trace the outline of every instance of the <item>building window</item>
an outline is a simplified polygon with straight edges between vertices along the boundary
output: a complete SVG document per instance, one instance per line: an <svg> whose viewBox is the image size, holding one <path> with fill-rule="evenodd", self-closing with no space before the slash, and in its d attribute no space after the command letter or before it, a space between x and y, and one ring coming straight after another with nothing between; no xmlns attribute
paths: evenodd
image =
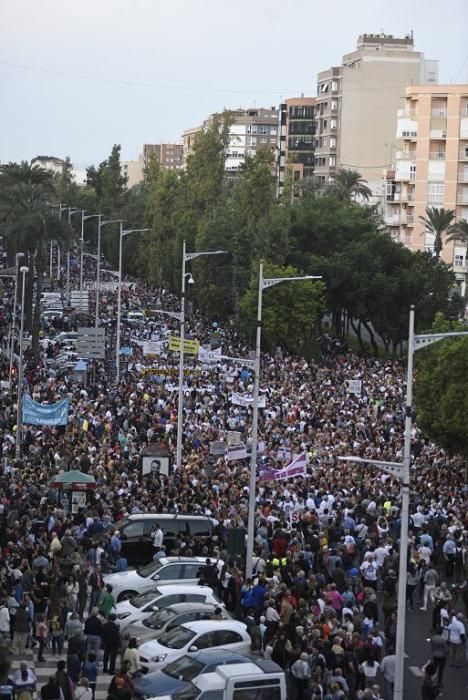
<svg viewBox="0 0 468 700"><path fill-rule="evenodd" d="M264 135L268 134L268 127L265 125L260 125L259 129L259 133L262 135Z"/></svg>
<svg viewBox="0 0 468 700"><path fill-rule="evenodd" d="M257 141L257 139L254 135L252 138L252 136L247 139L247 145L256 145Z"/></svg>
<svg viewBox="0 0 468 700"><path fill-rule="evenodd" d="M444 202L445 187L444 183L430 182L428 184L428 203L442 205Z"/></svg>
<svg viewBox="0 0 468 700"><path fill-rule="evenodd" d="M456 254L454 258L454 266L457 267L463 267L464 265L464 256L459 254Z"/></svg>
<svg viewBox="0 0 468 700"><path fill-rule="evenodd" d="M247 127L247 133L250 134L257 134L257 125L255 124L248 124Z"/></svg>

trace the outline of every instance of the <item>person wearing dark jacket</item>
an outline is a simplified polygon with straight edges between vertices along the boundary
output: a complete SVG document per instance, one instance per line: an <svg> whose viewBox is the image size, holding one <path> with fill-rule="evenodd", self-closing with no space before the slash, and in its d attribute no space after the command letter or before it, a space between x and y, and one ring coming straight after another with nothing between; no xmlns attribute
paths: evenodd
<svg viewBox="0 0 468 700"><path fill-rule="evenodd" d="M57 662L57 670L55 676L58 684L63 694L64 700L72 700L72 692L69 678L68 674L66 670L66 662L62 660Z"/></svg>
<svg viewBox="0 0 468 700"><path fill-rule="evenodd" d="M106 622L102 625L101 634L101 639L104 647L103 666L104 673L108 672L112 675L114 675L115 671L116 660L120 645L120 631L118 626L115 621L116 619L116 614L110 614Z"/></svg>
<svg viewBox="0 0 468 700"><path fill-rule="evenodd" d="M90 616L85 620L84 632L86 636L86 648L87 654L94 653L98 658L101 641L101 637L102 623L98 616L98 609L93 608Z"/></svg>
<svg viewBox="0 0 468 700"><path fill-rule="evenodd" d="M61 689L54 675L49 677L48 683L43 686L42 687L40 692L41 700L61 700Z"/></svg>

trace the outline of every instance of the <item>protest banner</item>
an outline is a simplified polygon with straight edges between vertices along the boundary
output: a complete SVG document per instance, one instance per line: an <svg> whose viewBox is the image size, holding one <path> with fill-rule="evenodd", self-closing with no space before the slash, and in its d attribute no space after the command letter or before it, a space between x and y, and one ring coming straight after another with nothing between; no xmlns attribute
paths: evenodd
<svg viewBox="0 0 468 700"><path fill-rule="evenodd" d="M232 404L237 405L244 407L248 407L253 406L254 400L252 396L243 395L236 392L233 392L230 397L230 401ZM265 396L259 396L258 401L258 408L266 408L266 400Z"/></svg>
<svg viewBox="0 0 468 700"><path fill-rule="evenodd" d="M34 401L30 396L26 394L23 399L23 403L22 418L23 424L27 424L48 426L68 425L68 415L69 403L67 398L54 404L42 404Z"/></svg>
<svg viewBox="0 0 468 700"><path fill-rule="evenodd" d="M275 469L271 467L267 467L259 470L259 480L264 482L267 481L278 481L295 477L307 475L307 466L308 458L306 453L302 453L294 458L292 462L282 469Z"/></svg>
<svg viewBox="0 0 468 700"><path fill-rule="evenodd" d="M184 339L184 353L187 354L197 355L199 351L199 341L197 340ZM169 351L176 352L180 352L180 337L176 336L169 336Z"/></svg>

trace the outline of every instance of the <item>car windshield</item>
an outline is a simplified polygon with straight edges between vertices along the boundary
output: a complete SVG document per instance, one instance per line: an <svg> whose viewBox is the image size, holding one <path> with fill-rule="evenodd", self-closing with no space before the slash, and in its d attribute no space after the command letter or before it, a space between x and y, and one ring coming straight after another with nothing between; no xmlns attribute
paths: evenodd
<svg viewBox="0 0 468 700"><path fill-rule="evenodd" d="M143 625L148 628L155 630L162 629L166 622L172 618L176 613L170 608L164 608L155 612L143 621Z"/></svg>
<svg viewBox="0 0 468 700"><path fill-rule="evenodd" d="M162 669L165 674L183 681L190 681L199 675L202 671L205 665L187 655L185 655L168 664Z"/></svg>
<svg viewBox="0 0 468 700"><path fill-rule="evenodd" d="M153 561L148 564L141 567L137 570L138 575L146 578L150 576L157 571L161 567L161 563L158 561Z"/></svg>
<svg viewBox="0 0 468 700"><path fill-rule="evenodd" d="M139 609L155 600L156 597L160 595L160 591L157 589L153 589L149 592L143 593L138 595L134 597L130 600L131 605Z"/></svg>
<svg viewBox="0 0 468 700"><path fill-rule="evenodd" d="M189 644L189 642L197 635L193 631L183 626L179 626L172 629L161 636L158 640L159 644L168 648L175 649L180 649Z"/></svg>

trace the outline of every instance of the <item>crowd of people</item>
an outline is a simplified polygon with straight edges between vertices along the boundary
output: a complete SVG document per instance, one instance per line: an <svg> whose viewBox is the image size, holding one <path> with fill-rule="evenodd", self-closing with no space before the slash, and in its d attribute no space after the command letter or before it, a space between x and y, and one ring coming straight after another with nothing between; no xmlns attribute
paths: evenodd
<svg viewBox="0 0 468 700"><path fill-rule="evenodd" d="M398 362L360 357L324 336L321 359L306 360L279 349L262 355L261 388L266 407L260 411L259 439L260 465L283 467L297 454L307 454L307 475L293 480L258 482L253 577L245 580L245 562L228 552L229 529L246 527L249 492L249 461L230 461L210 454L210 444L225 440L229 431L239 433L248 450L251 443L251 405L241 406L231 401L233 392L251 397L254 379L248 368L223 357L248 357L250 347L234 328L212 325L195 313L188 320L188 336L222 348L222 357L206 364L188 356L184 393L183 465L167 475L153 472L143 476L139 453L149 442L175 449L177 426L177 355L166 350L167 335L178 332L170 319L154 318L141 327L125 327L121 344L132 349L117 386L110 380L106 363L95 363L92 380L85 384L42 361L59 351L45 344L37 364L26 353L25 390L39 403L70 399L69 420L67 427L23 426L21 459L15 459L16 399L5 389L9 371L6 351L0 363L4 389L0 402L0 443L2 458L0 481L0 635L20 654L33 645L40 664L45 654L57 655L57 672L40 691L43 700L94 700L97 675L110 673L109 698L131 700L133 675L140 672L137 641L122 639L114 618L112 590L105 589L103 574L115 570L121 554L115 523L132 513L197 513L213 518L213 537L180 539L173 553L209 556L224 563L204 572L229 609L248 625L253 652L274 660L287 672L297 700L392 699L395 668L395 644L400 521L400 484L395 477L368 467L337 461L348 453L368 459L402 461L403 454L405 371ZM410 541L408 553L407 608L422 608L421 641L431 628L431 652L423 669L422 700L435 697L449 674L466 667L466 619L468 599L468 494L462 466L423 436L416 425L413 430ZM56 473L76 468L95 477L96 487L85 504L72 510L50 483ZM176 308L176 300L164 292L135 282L123 294L124 309ZM34 672L23 664L11 679L18 695L34 687ZM115 299L110 291L101 298L101 319L111 330ZM143 355L145 339L162 343L159 357ZM350 393L349 380L360 380L361 392ZM73 319L59 322L66 331L73 328ZM165 552L158 541L155 557Z"/></svg>

